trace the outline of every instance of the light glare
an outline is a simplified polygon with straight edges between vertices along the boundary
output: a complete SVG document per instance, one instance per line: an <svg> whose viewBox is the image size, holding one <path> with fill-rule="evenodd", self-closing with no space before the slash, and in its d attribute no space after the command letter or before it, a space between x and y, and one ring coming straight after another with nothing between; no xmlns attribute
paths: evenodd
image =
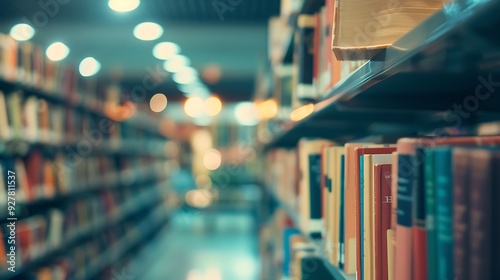
<svg viewBox="0 0 500 280"><path fill-rule="evenodd" d="M187 99L187 100L184 107L185 113L189 116L195 118L199 116L203 113L204 109L204 103L202 99L198 97L191 97Z"/></svg>
<svg viewBox="0 0 500 280"><path fill-rule="evenodd" d="M88 57L84 59L83 59L79 66L79 71L82 76L87 77L95 75L100 70L101 66L101 65L97 60L92 57Z"/></svg>
<svg viewBox="0 0 500 280"><path fill-rule="evenodd" d="M135 10L140 4L140 0L109 0L108 2L108 6L113 10L119 12L129 12Z"/></svg>
<svg viewBox="0 0 500 280"><path fill-rule="evenodd" d="M48 47L46 51L46 55L50 60L54 61L58 61L62 60L68 56L70 52L70 50L64 43L60 42L55 42Z"/></svg>
<svg viewBox="0 0 500 280"><path fill-rule="evenodd" d="M29 25L24 23L20 23L13 26L10 31L10 36L16 40L19 41L25 41L29 40L35 35L35 31L34 28Z"/></svg>
<svg viewBox="0 0 500 280"><path fill-rule="evenodd" d="M255 106L252 102L242 102L237 105L235 109L235 115L237 122L241 125L248 126L252 126L257 125L259 121L258 114L257 110Z"/></svg>
<svg viewBox="0 0 500 280"><path fill-rule="evenodd" d="M153 54L155 58L162 60L167 60L171 58L175 55L179 53L180 49L180 48L177 44L169 42L161 42L156 45L153 49Z"/></svg>
<svg viewBox="0 0 500 280"><path fill-rule="evenodd" d="M190 62L188 58L184 56L180 55L174 55L173 57L168 60L164 63L164 69L169 72L171 73L175 73L179 71L185 67L189 66Z"/></svg>
<svg viewBox="0 0 500 280"><path fill-rule="evenodd" d="M135 37L141 40L148 41L155 40L161 37L163 33L163 28L159 25L155 23L151 22L145 22L140 24L135 27L133 33Z"/></svg>

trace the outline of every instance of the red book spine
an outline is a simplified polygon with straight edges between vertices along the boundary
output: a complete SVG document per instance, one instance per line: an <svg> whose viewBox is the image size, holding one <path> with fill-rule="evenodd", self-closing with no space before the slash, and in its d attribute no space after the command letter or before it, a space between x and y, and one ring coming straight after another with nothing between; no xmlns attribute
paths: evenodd
<svg viewBox="0 0 500 280"><path fill-rule="evenodd" d="M381 271L381 277L377 279L387 280L389 272L388 271L388 260L387 243L389 242L387 239L387 231L391 229L392 201L392 165L388 164L380 165L381 169L381 181L380 202L381 220L380 218L381 227L379 231L380 239L377 239L376 243L380 244L381 248L381 269L376 268L376 271Z"/></svg>

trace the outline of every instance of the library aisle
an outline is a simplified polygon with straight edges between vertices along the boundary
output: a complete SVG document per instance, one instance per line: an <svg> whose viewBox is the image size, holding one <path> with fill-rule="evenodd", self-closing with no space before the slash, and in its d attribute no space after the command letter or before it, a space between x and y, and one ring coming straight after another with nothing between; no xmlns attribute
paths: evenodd
<svg viewBox="0 0 500 280"><path fill-rule="evenodd" d="M0 2L0 280L421 280L500 280L500 117L500 0L5 0Z"/></svg>

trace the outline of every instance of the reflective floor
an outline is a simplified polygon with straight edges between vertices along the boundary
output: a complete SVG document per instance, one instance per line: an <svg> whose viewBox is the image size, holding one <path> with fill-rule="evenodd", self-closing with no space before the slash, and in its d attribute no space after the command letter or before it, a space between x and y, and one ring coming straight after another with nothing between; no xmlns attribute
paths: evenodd
<svg viewBox="0 0 500 280"><path fill-rule="evenodd" d="M181 211L174 215L169 226L162 231L154 241L150 242L136 257L135 261L130 264L126 271L116 271L115 276L116 280L142 279L149 280L257 280L259 271L258 248L258 242L256 230L256 222L248 212L243 211L226 211L195 212Z"/></svg>

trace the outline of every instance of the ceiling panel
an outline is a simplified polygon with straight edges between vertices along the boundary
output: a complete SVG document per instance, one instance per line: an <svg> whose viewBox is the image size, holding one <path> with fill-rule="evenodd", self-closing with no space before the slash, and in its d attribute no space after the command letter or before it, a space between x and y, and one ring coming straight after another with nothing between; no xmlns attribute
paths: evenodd
<svg viewBox="0 0 500 280"><path fill-rule="evenodd" d="M253 85L257 66L266 57L267 39L267 26L268 18L279 13L279 0L143 0L139 8L131 13L120 14L110 10L107 5L107 0L2 0L0 4L0 32L7 32L12 25L21 21L28 21L37 28L37 34L32 40L44 47L57 40L64 41L71 49L71 53L66 62L76 64L86 56L93 56L103 63L103 74L119 68L123 73L128 85L141 80L147 73L147 67L155 67L161 63L152 56L152 48L159 41L171 41L180 45L183 54L191 58L192 66L201 71L207 64L216 64L220 66L223 74L221 81L211 88L223 98L229 100L242 100L249 99L253 92ZM153 42L142 42L133 37L132 32L134 25L144 21L155 21L162 25L165 31L161 39ZM175 92L175 84L167 79L167 84L161 85L173 96L179 96L179 92ZM229 10L218 14L215 5L226 6ZM53 13L48 13L41 3L51 3ZM46 20L39 16L46 14ZM53 3L61 3L54 7Z"/></svg>

